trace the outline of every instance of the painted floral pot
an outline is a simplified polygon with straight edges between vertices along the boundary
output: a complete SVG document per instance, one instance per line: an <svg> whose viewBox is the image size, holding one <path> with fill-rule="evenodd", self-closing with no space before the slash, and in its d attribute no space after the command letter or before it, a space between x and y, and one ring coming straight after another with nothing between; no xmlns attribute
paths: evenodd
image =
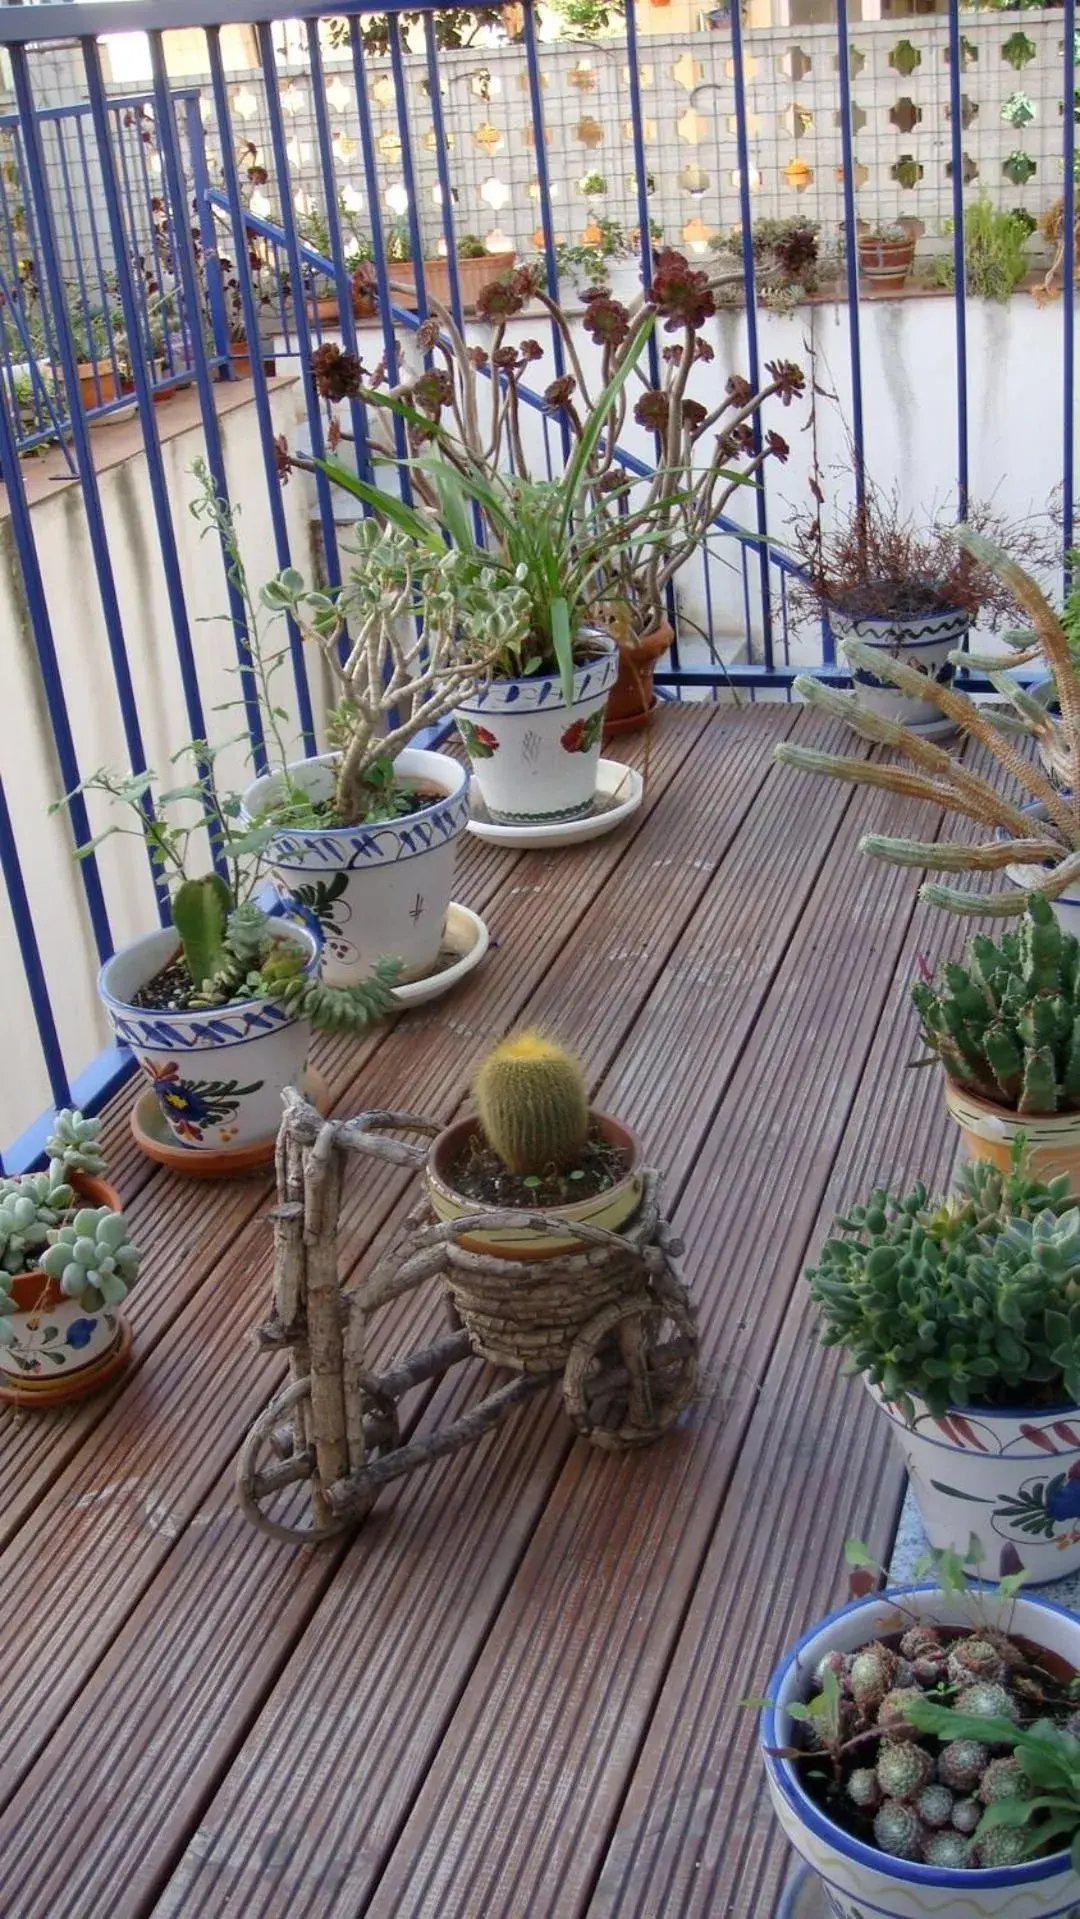
<svg viewBox="0 0 1080 1919"><path fill-rule="evenodd" d="M447 755L409 747L395 758L395 771L400 777L417 781L433 797L417 811L390 821L356 827L282 830L267 849L275 877L284 894L311 915L323 937L323 976L331 985L349 985L369 977L380 956L400 959L403 981L424 977L434 969L442 943L453 884L457 842L469 822L468 777L464 767ZM334 785L336 756L329 755L291 765L289 774L316 802L330 797ZM280 775L268 775L253 784L244 797L244 811L252 818L274 803L281 790Z"/></svg>
<svg viewBox="0 0 1080 1919"><path fill-rule="evenodd" d="M1011 1171L1013 1142L1022 1132L1034 1173L1045 1181L1064 1173L1070 1179L1070 1190L1080 1197L1080 1112L1042 1116L1024 1115L981 1098L944 1075L946 1107L959 1126L966 1149L972 1158L987 1158L1003 1171Z"/></svg>
<svg viewBox="0 0 1080 1919"><path fill-rule="evenodd" d="M1080 1410L1074 1405L1004 1412L978 1407L952 1408L940 1419L913 1395L915 1419L909 1426L900 1410L867 1381L867 1390L888 1419L904 1459L931 1547L964 1549L971 1534L980 1540L982 1576L992 1581L1022 1564L1032 1585L1058 1579L1080 1569Z"/></svg>
<svg viewBox="0 0 1080 1919"><path fill-rule="evenodd" d="M593 806L607 699L618 673L618 648L607 635L595 635L595 654L575 671L573 704L567 708L558 675L494 681L473 691L454 716L471 763L473 775L490 819L505 824L534 824L583 818Z"/></svg>
<svg viewBox="0 0 1080 1919"><path fill-rule="evenodd" d="M1055 916L1062 930L1080 938L1080 883L1074 883L1074 890L1068 890L1050 902ZM1006 876L1016 887L1028 891L1036 890L1045 879L1047 869L1039 865L1013 864L1006 868ZM1041 803L1035 803L1024 808L1033 818L1033 834L1038 831L1037 823L1046 818L1046 807ZM1040 755L1048 770L1052 770L1053 760L1048 750L1040 746ZM1054 784L1066 791L1069 782L1065 779L1054 777ZM1003 837L1003 830L999 830L999 837Z"/></svg>
<svg viewBox="0 0 1080 1919"><path fill-rule="evenodd" d="M0 1397L7 1391L21 1403L53 1404L77 1397L114 1375L120 1350L129 1335L121 1313L113 1306L89 1313L79 1300L64 1295L58 1281L36 1270L12 1278L10 1294L18 1310L3 1321L12 1342L0 1344ZM118 1193L102 1180L76 1172L71 1182L84 1204L123 1210Z"/></svg>
<svg viewBox="0 0 1080 1919"><path fill-rule="evenodd" d="M958 609L947 610L906 618L849 617L838 610L829 612L829 622L837 640L854 639L909 666L921 668L942 684L951 684L955 671L947 655L962 644L970 624L968 613ZM853 670L853 680L863 704L888 718L916 729L932 727L944 730L948 723L933 702L914 699L863 670Z"/></svg>
<svg viewBox="0 0 1080 1919"><path fill-rule="evenodd" d="M638 1211L643 1187L641 1142L616 1118L594 1111L591 1116L606 1138L625 1153L628 1169L623 1179L610 1188L578 1202L557 1206L558 1217L616 1231ZM477 1125L476 1117L467 1117L452 1124L436 1137L430 1150L427 1171L428 1191L432 1209L439 1219L447 1220L499 1209L460 1193L453 1185L449 1173ZM537 1236L530 1228L504 1228L488 1233L471 1233L461 1243L471 1250L526 1262L542 1261L571 1252L580 1244L571 1237Z"/></svg>
<svg viewBox="0 0 1080 1919"><path fill-rule="evenodd" d="M166 927L119 951L101 970L98 987L118 1041L132 1049L140 1069L152 1087L175 1143L194 1152L235 1152L276 1137L282 1111L284 1087L300 1085L310 1041L310 1025L268 1000L251 1000L198 1011L154 1011L133 1006L130 999L175 957L180 942L174 930ZM318 943L313 933L302 926L283 926L278 938L303 946L312 973L318 967Z"/></svg>
<svg viewBox="0 0 1080 1919"><path fill-rule="evenodd" d="M916 1619L944 1626L971 1627L970 1605L927 1586L866 1598L823 1620L800 1640L774 1673L766 1692L771 1703L761 1714L761 1741L772 1805L788 1840L821 1880L827 1911L838 1919L1000 1919L1080 1919L1080 1880L1065 1852L1022 1865L993 1869L950 1870L901 1861L863 1843L830 1819L802 1788L796 1763L773 1755L794 1742L795 1727L787 1707L806 1698L815 1666L828 1651L851 1652L872 1639L904 1628ZM1075 1666L1080 1666L1080 1617L1033 1595L1009 1602L988 1591L979 1599L991 1622L1025 1637Z"/></svg>

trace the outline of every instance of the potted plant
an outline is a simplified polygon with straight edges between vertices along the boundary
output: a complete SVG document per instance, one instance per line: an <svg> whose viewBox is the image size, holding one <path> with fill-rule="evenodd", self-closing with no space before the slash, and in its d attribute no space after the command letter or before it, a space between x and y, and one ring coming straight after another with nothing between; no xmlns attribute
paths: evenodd
<svg viewBox="0 0 1080 1919"><path fill-rule="evenodd" d="M102 1122L67 1109L59 1113L45 1148L49 1161L46 1171L0 1180L0 1398L21 1405L53 1405L73 1400L108 1383L127 1361L131 1333L119 1309L137 1274L140 1256L129 1239L118 1196L101 1178L107 1168L97 1140Z"/></svg>
<svg viewBox="0 0 1080 1919"><path fill-rule="evenodd" d="M965 952L966 965L947 964L939 981L917 980L912 989L925 1043L944 1065L946 1106L958 1123L968 1149L1006 1166L1017 1137L1028 1138L1034 1171L1045 1178L1065 1173L1073 1190L1080 1194L1080 940L1062 929L1046 899L1032 893L1024 919L999 941L976 934Z"/></svg>
<svg viewBox="0 0 1080 1919"><path fill-rule="evenodd" d="M1073 1681L1080 1662L1080 1623L1074 1613L1040 1598L1018 1595L1019 1578L1005 1578L996 1589L966 1589L955 1554L936 1555L936 1583L862 1598L812 1627L780 1663L761 1705L761 1742L771 1801L787 1839L821 1878L828 1903L847 1919L914 1919L931 1911L937 1919L1066 1919L1080 1904L1080 1750Z"/></svg>
<svg viewBox="0 0 1080 1919"><path fill-rule="evenodd" d="M912 268L915 250L915 235L910 222L896 221L879 223L859 223L856 240L859 275L871 291L882 294L894 293L902 289Z"/></svg>
<svg viewBox="0 0 1080 1919"><path fill-rule="evenodd" d="M156 1098L175 1145L198 1154L239 1155L273 1142L280 1118L282 1089L301 1082L313 1027L331 1031L360 1031L391 1009L395 964L379 961L372 976L345 987L327 984L319 978L320 941L309 924L294 924L254 898L271 832L241 823L239 799L219 794L214 775L214 748L200 741L185 749L193 764L193 778L164 792L151 771L125 778L102 769L77 790L104 796L131 815L132 825L111 825L78 853L83 857L116 832L142 836L158 878L169 890L169 923L118 951L101 969L99 990L118 1042L131 1049ZM188 877L197 848L210 844L220 868L202 877Z"/></svg>
<svg viewBox="0 0 1080 1919"><path fill-rule="evenodd" d="M432 972L441 946L452 889L456 844L469 818L468 775L457 759L410 744L466 700L524 629L524 593L501 573L447 548L438 529L387 496L391 522L359 521L343 585L330 593L310 592L300 574L289 568L263 589L263 603L277 614L289 613L307 643L317 649L341 697L333 717L331 753L280 767L255 781L243 798L246 814L268 838L267 856L282 888L316 915L325 938L323 978L341 987L366 977L379 954L392 955L406 981Z"/></svg>
<svg viewBox="0 0 1080 1919"><path fill-rule="evenodd" d="M393 455L388 435L378 439L379 408L402 418L414 457L413 489L426 511L441 517L451 538L470 540L469 515L459 510L447 521L448 489L466 490L488 527L489 546L508 555L512 531L519 522L514 489L528 486L530 469L521 431L522 394L545 354L536 340L508 343L508 328L534 300L545 311L562 340L568 369L543 389L547 407L565 429L574 454L561 481L565 537L582 557L580 595L585 616L617 638L621 657L607 716L619 728L643 723L654 702L653 669L674 638L667 620L667 594L681 566L711 535L736 486L754 485L766 458L786 458L787 445L775 431L755 438L756 416L771 397L787 406L804 388L801 371L787 362L770 364L768 384L759 392L735 375L712 405L691 396L696 368L707 381L713 350L706 336L720 282L690 267L684 257L666 248L657 254L653 287L628 307L601 288L587 299L584 326L602 355L596 383L585 375L568 317L532 269L521 268L481 295L478 313L493 326L489 348L465 342L447 309L438 307L421 336L435 363L421 375L387 391L364 379L360 365L332 348L333 364L320 365L321 390L329 402L361 395L369 405L378 447ZM618 445L631 422L651 435L656 471L642 480L620 465ZM649 327L680 335L658 355L655 385L642 355ZM477 760L482 785L490 785L491 764Z"/></svg>
<svg viewBox="0 0 1080 1919"><path fill-rule="evenodd" d="M476 1114L454 1122L433 1141L428 1166L429 1197L437 1218L450 1219L485 1212L550 1211L565 1219L617 1230L636 1212L642 1189L640 1144L620 1121L591 1109L581 1063L575 1057L535 1029L523 1029L500 1042L484 1057L473 1085ZM521 1225L471 1233L466 1243L477 1250L536 1264L565 1253L579 1244L570 1237L541 1237Z"/></svg>
<svg viewBox="0 0 1080 1919"><path fill-rule="evenodd" d="M492 251L482 237L468 232L455 238L458 278L463 309L474 310L483 290L515 266L516 252L512 246L498 246ZM408 221L400 220L391 224L386 233L387 268L391 289L406 291L411 305L416 304L416 275L412 265L412 239ZM450 301L450 274L445 249L423 260L424 287L429 305L436 302L449 306Z"/></svg>
<svg viewBox="0 0 1080 1919"><path fill-rule="evenodd" d="M950 1198L932 1199L922 1184L901 1195L881 1189L840 1217L806 1276L822 1318L821 1343L846 1351L845 1373L859 1375L893 1426L931 1546L945 1549L970 1535L969 1552L986 1578L1022 1568L1035 1583L1060 1578L1080 1568L1080 1216L1065 1176L1044 1184L1028 1170L1018 1142L1008 1172L986 1158L961 1167Z"/></svg>
<svg viewBox="0 0 1080 1919"><path fill-rule="evenodd" d="M820 226L802 214L779 219L765 218L754 221L751 230L751 245L755 268L756 290L759 304L777 311L789 311L818 289L820 282ZM738 261L743 259L742 229L736 226L728 233L714 236L710 243L713 250Z"/></svg>
<svg viewBox="0 0 1080 1919"><path fill-rule="evenodd" d="M967 738L984 748L1024 798L1021 804L953 755L868 704L864 689L848 694L809 676L798 676L793 688L805 701L842 720L857 736L895 749L909 765L858 761L785 743L774 749L774 758L811 774L882 786L911 798L926 799L964 818L981 822L997 836L987 840L919 842L872 834L861 841L862 851L889 861L946 873L1004 871L1013 881L1012 890L976 894L934 881L920 889L923 900L954 912L991 917L1024 913L1034 890L1053 903L1057 917L1071 931L1072 915L1080 905L1080 804L1080 772L1080 681L1066 629L1026 570L970 526L960 526L952 537L985 569L992 569L1034 627L1030 646L987 659L957 653L954 659L986 673L1003 704L995 716L963 693L894 658L849 639L842 649L859 675L884 677L912 702L924 698ZM1061 716L1017 681L1013 668L1038 658L1053 678ZM1016 734L1038 744L1067 781L1069 792L1062 792L1035 761L1016 748Z"/></svg>

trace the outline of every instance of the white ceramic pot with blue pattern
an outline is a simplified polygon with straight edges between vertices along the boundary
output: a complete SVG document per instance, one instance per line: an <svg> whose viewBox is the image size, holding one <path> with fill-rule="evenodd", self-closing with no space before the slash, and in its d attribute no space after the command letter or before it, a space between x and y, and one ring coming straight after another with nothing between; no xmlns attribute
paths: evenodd
<svg viewBox="0 0 1080 1919"><path fill-rule="evenodd" d="M452 892L457 843L469 819L468 776L464 766L447 755L408 747L395 758L395 773L430 796L415 812L375 824L319 829L283 828L268 846L268 858L282 893L300 906L323 937L323 977L331 985L350 985L369 977L380 957L400 959L404 981L424 977L434 970L442 942ZM290 765L288 776L318 803L333 794L337 758L331 754ZM243 797L245 814L256 818L281 798L282 776L273 773L256 781Z"/></svg>
<svg viewBox="0 0 1080 1919"><path fill-rule="evenodd" d="M898 1859L862 1842L831 1819L801 1785L800 1763L775 1756L779 1749L796 1744L796 1725L787 1708L812 1694L814 1669L828 1651L852 1652L870 1641L901 1631L916 1621L971 1630L971 1604L928 1586L871 1596L828 1617L804 1636L776 1670L766 1691L770 1704L761 1714L761 1740L772 1804L788 1840L821 1880L826 1911L837 1919L1080 1919L1080 1877L1073 1870L1068 1852L1005 1868L944 1869ZM1080 1668L1080 1616L1030 1595L1009 1601L986 1589L979 1597L980 1612L994 1625L1026 1639Z"/></svg>
<svg viewBox="0 0 1080 1919"><path fill-rule="evenodd" d="M163 928L118 951L100 970L99 989L118 1043L131 1048L140 1069L154 1091L174 1141L181 1147L221 1154L274 1140L281 1120L283 1089L300 1084L310 1043L310 1025L267 999L249 1000L197 1011L155 1011L131 1005L132 998L172 961L180 945L175 929ZM308 956L308 971L315 972L319 963L318 941L305 927L284 924L275 937L301 947Z"/></svg>
<svg viewBox="0 0 1080 1919"><path fill-rule="evenodd" d="M1080 938L1080 881L1073 884L1051 901L1052 910L1063 931ZM1046 877L1047 868L1037 865L1012 864L1006 868L1006 876L1015 887L1027 891L1036 890ZM1024 806L1024 811L1031 814L1033 822L1031 837L1038 837L1038 822L1045 820L1047 816L1045 804L1038 802ZM1040 753L1048 771L1054 772L1048 755L1040 746ZM1067 793L1068 787L1067 780L1055 777L1054 783ZM1001 831L997 837L1004 837Z"/></svg>
<svg viewBox="0 0 1080 1919"><path fill-rule="evenodd" d="M500 823L529 825L577 819L590 813L595 797L605 709L618 669L618 649L609 635L589 634L595 652L575 670L573 706L567 708L558 673L479 684L453 715L471 762L473 775L489 819Z"/></svg>
<svg viewBox="0 0 1080 1919"><path fill-rule="evenodd" d="M969 615L961 609L949 608L941 611L901 618L854 617L830 610L829 623L838 643L850 638L906 664L929 672L939 683L950 684L956 672L947 655L962 645L970 625ZM911 698L886 682L861 669L853 671L853 682L861 700L868 708L917 731L930 727L945 730L949 723L933 702Z"/></svg>

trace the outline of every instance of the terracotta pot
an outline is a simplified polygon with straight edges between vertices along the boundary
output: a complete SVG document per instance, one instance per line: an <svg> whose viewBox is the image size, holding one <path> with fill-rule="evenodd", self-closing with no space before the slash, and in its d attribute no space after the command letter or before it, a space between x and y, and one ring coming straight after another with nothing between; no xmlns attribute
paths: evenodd
<svg viewBox="0 0 1080 1919"><path fill-rule="evenodd" d="M458 256L457 265L462 304L465 309L474 308L481 291L515 265L516 251L509 250L473 258ZM424 261L424 277L426 292L447 306L451 305L449 264L445 258L439 256ZM416 277L412 263L388 263L387 270L390 279L407 288L414 302L416 298Z"/></svg>
<svg viewBox="0 0 1080 1919"><path fill-rule="evenodd" d="M657 703L653 680L656 663L669 651L675 636L667 619L651 632L632 642L619 644L619 668L616 680L608 701L603 735L604 739L633 730L645 724Z"/></svg>
<svg viewBox="0 0 1080 1919"><path fill-rule="evenodd" d="M106 404L119 397L115 374L110 359L96 362L80 362L77 369L79 378L81 399L84 410L90 410Z"/></svg>
<svg viewBox="0 0 1080 1919"><path fill-rule="evenodd" d="M1080 1197L1080 1112L1042 1116L1021 1114L978 1097L945 1074L945 1099L948 1110L959 1126L966 1149L973 1158L987 1158L1005 1172L1011 1171L1013 1142L1021 1132L1026 1140L1034 1174L1045 1182L1063 1173L1069 1178L1071 1191Z"/></svg>
<svg viewBox="0 0 1080 1919"><path fill-rule="evenodd" d="M534 1211L554 1213L562 1218L616 1231L638 1210L642 1189L642 1149L635 1135L617 1119L596 1111L590 1116L608 1141L622 1150L628 1159L628 1172L615 1186L577 1202ZM460 1194L450 1181L449 1170L478 1126L475 1117L465 1117L444 1130L433 1142L428 1158L427 1175L430 1203L438 1218L446 1220L507 1209L498 1202L488 1204ZM470 1250L528 1263L539 1263L574 1250L581 1243L569 1236L540 1238L526 1227L501 1229L490 1234L470 1232L460 1242Z"/></svg>
<svg viewBox="0 0 1080 1919"><path fill-rule="evenodd" d="M315 303L316 316L321 326L336 325L339 320L339 301L336 295L321 297Z"/></svg>
<svg viewBox="0 0 1080 1919"><path fill-rule="evenodd" d="M859 236L857 242L859 272L870 288L878 292L895 292L903 287L913 264L915 245L913 237L902 241L887 241L868 236Z"/></svg>
<svg viewBox="0 0 1080 1919"><path fill-rule="evenodd" d="M235 377L249 380L252 376L252 363L249 345L246 339L231 343L229 349L229 359ZM268 377L273 377L276 372L275 360L263 358L262 365L264 374Z"/></svg>
<svg viewBox="0 0 1080 1919"><path fill-rule="evenodd" d="M64 1295L59 1281L36 1269L12 1278L10 1292L18 1311L4 1322L13 1336L12 1344L0 1345L0 1400L23 1405L52 1405L78 1398L108 1383L122 1369L130 1352L131 1332L116 1306L89 1312L80 1300ZM122 1211L120 1196L105 1181L76 1172L70 1182L81 1199L88 1205Z"/></svg>

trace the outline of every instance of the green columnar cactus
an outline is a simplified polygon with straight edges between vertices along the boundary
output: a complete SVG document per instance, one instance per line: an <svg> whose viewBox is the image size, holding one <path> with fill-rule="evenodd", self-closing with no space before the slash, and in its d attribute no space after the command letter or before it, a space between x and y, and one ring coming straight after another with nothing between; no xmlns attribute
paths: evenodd
<svg viewBox="0 0 1080 1919"><path fill-rule="evenodd" d="M106 1162L98 1141L102 1128L101 1118L87 1118L78 1110L66 1109L57 1113L53 1132L45 1142L45 1150L50 1159L50 1176L55 1187L66 1183L63 1176L67 1171L78 1171L90 1176L100 1176L106 1171Z"/></svg>
<svg viewBox="0 0 1080 1919"><path fill-rule="evenodd" d="M233 899L228 884L217 874L208 874L198 879L186 880L179 886L172 900L172 921L180 936L185 960L192 981L199 985L214 978L224 958L227 924Z"/></svg>
<svg viewBox="0 0 1080 1919"><path fill-rule="evenodd" d="M981 934L968 943L966 965L946 964L939 983L915 982L912 991L927 1044L939 1055L951 1077L980 1096L1023 1114L1049 1114L1080 1109L1080 941L1062 932L1047 901L1034 895L1020 927L997 942Z"/></svg>
<svg viewBox="0 0 1080 1919"><path fill-rule="evenodd" d="M140 1255L129 1239L124 1217L104 1207L80 1209L71 1221L60 1228L39 1262L42 1271L58 1281L65 1296L77 1298L88 1311L97 1311L104 1305L118 1305L125 1297L140 1265Z"/></svg>
<svg viewBox="0 0 1080 1919"><path fill-rule="evenodd" d="M542 1174L552 1169L560 1173L573 1165L588 1136L589 1114L587 1089L580 1063L568 1052L529 1029L502 1041L485 1059L476 1078L474 1093L484 1137L509 1171L521 1175Z"/></svg>

